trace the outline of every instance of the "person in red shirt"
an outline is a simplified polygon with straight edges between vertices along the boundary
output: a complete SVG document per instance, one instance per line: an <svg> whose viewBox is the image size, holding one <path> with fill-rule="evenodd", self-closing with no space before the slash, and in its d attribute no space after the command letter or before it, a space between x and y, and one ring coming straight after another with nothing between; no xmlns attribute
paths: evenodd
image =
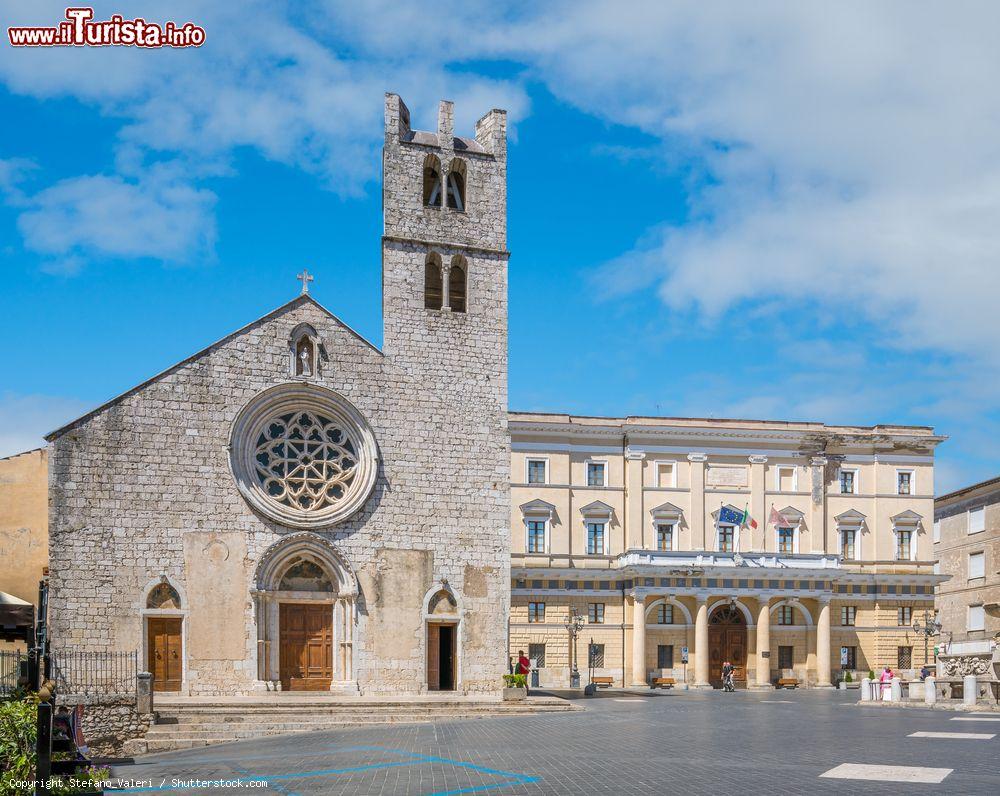
<svg viewBox="0 0 1000 796"><path fill-rule="evenodd" d="M528 676L530 672L530 661L526 656L523 650L519 650L518 655L518 660L516 668L516 673L525 675L526 690L527 692Z"/></svg>

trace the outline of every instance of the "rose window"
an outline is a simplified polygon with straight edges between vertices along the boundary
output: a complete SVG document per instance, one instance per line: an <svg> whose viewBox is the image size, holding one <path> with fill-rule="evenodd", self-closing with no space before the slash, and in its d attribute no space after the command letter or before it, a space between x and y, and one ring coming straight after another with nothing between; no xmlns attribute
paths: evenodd
<svg viewBox="0 0 1000 796"><path fill-rule="evenodd" d="M291 384L273 388L254 399L241 413L234 425L231 450L234 475L241 492L257 510L282 524L300 528L327 526L347 518L359 510L371 492L377 470L377 454L372 432L359 412L337 394L314 386Z"/></svg>
<svg viewBox="0 0 1000 796"><path fill-rule="evenodd" d="M265 492L273 499L286 505L308 511L324 507L343 499L355 475L357 460L356 449L348 434L336 421L317 413L302 411L282 415L267 423L256 441L256 471Z"/></svg>

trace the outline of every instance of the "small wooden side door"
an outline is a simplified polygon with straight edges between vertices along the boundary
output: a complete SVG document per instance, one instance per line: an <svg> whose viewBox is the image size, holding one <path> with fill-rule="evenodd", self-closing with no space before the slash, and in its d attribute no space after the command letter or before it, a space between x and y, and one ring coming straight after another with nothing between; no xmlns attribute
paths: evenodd
<svg viewBox="0 0 1000 796"><path fill-rule="evenodd" d="M433 623L427 624L427 680L428 690L435 691L440 690L440 625Z"/></svg>
<svg viewBox="0 0 1000 796"><path fill-rule="evenodd" d="M183 664L181 634L181 619L170 617L151 617L147 620L148 626L147 650L148 654L148 669L153 675L153 691L180 691L183 677Z"/></svg>

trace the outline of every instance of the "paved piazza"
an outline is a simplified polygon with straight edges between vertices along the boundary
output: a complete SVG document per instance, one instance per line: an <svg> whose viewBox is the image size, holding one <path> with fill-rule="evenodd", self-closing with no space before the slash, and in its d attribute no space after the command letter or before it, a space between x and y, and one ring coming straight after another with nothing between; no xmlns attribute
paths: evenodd
<svg viewBox="0 0 1000 796"><path fill-rule="evenodd" d="M222 792L183 785L171 787L171 779L266 779L269 786L241 792L291 794L594 794L850 793L897 794L902 792L992 794L1000 793L1000 725L992 721L957 721L954 712L856 706L857 692L803 691L760 693L647 693L619 691L582 701L587 710L575 713L373 727L279 737L148 756L114 769L117 776L154 781L152 790L182 790L187 793Z"/></svg>

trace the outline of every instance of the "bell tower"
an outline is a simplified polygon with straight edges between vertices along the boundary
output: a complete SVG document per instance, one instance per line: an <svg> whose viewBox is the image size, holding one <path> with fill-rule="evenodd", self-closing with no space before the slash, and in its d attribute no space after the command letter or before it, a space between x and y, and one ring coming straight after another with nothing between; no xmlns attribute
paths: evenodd
<svg viewBox="0 0 1000 796"><path fill-rule="evenodd" d="M506 112L491 109L476 123L474 138L455 136L453 103L440 102L436 132L412 130L409 111L398 95L386 94L383 160L384 233L382 240L384 344L388 402L398 421L380 437L389 489L407 497L406 512L398 518L400 533L412 547L432 552L425 588L436 591L444 583L462 612L452 635L455 654L453 688L494 691L506 666L505 648L510 584L510 446L507 425L508 338L506 222ZM420 671L440 671L438 627L426 625ZM427 688L435 688L428 673Z"/></svg>
<svg viewBox="0 0 1000 796"><path fill-rule="evenodd" d="M476 123L475 138L455 137L453 102L443 101L439 103L437 132L411 130L409 110L397 94L385 95L385 140L383 154L383 267L384 345L386 355L416 364L428 358L453 364L460 372L464 363L480 368L488 363L506 375L507 277L506 224L506 112L492 109Z"/></svg>

